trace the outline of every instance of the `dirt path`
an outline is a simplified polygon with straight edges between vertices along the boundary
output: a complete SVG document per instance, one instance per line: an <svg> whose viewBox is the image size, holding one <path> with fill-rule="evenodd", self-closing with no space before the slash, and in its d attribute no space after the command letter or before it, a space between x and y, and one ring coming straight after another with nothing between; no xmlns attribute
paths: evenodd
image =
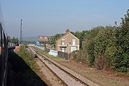
<svg viewBox="0 0 129 86"><path fill-rule="evenodd" d="M56 60L57 62L69 68L70 69L71 69L85 77L86 77L91 80L92 80L97 83L103 86L129 86L129 77L125 77L119 76L116 74L110 71L107 71L97 70L94 68L88 67L88 66L81 63L78 63L72 60L71 61L61 60Z"/></svg>
<svg viewBox="0 0 129 86"><path fill-rule="evenodd" d="M66 60L56 57L51 57L50 55L50 58L61 64L66 67L87 78L90 80L95 81L93 82L97 83L102 86L129 86L129 75L124 75L116 73L111 71L97 70L95 68L89 67L85 64L80 63L82 62L77 62L74 60L68 60L70 61Z"/></svg>
<svg viewBox="0 0 129 86"><path fill-rule="evenodd" d="M55 59L54 60L66 67L74 71L87 78L95 82L96 83L100 84L102 86L129 86L129 77L126 77L120 76L110 71L107 71L97 70L94 68L88 67L87 65L80 63L78 63L72 60L71 61ZM46 65L42 65L40 61L36 60L36 62L38 65L40 73L38 74L40 74L39 77L40 75L42 79L43 77L43 81L45 81L45 82L50 84L47 85L52 86L63 86L61 82L58 78L56 78L54 74L50 72L48 72L49 69L44 66Z"/></svg>

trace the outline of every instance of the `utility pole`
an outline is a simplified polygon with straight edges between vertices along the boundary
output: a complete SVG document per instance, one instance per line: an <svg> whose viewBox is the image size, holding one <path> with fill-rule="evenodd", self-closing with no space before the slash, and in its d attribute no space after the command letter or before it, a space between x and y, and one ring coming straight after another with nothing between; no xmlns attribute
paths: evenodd
<svg viewBox="0 0 129 86"><path fill-rule="evenodd" d="M20 45L22 42L22 20L21 18L20 25Z"/></svg>

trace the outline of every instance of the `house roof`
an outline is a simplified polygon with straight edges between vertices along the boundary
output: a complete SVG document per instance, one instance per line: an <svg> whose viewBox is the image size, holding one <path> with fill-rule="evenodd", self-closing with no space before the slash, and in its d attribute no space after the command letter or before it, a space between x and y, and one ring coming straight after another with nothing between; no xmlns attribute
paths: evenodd
<svg viewBox="0 0 129 86"><path fill-rule="evenodd" d="M58 39L57 40L57 41L61 39L67 35L69 34L73 36L77 39L79 39L71 33L69 29L67 29L65 34Z"/></svg>

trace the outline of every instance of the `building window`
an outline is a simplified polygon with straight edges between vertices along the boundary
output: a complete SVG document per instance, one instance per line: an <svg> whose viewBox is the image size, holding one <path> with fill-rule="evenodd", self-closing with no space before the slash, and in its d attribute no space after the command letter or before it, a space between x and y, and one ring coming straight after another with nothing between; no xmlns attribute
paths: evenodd
<svg viewBox="0 0 129 86"><path fill-rule="evenodd" d="M62 39L61 41L61 45L64 45L65 43L65 39Z"/></svg>
<svg viewBox="0 0 129 86"><path fill-rule="evenodd" d="M71 47L71 52L75 51L76 49L77 51L77 47L73 47L75 46Z"/></svg>
<svg viewBox="0 0 129 86"><path fill-rule="evenodd" d="M64 45L64 41L63 42L62 40L61 45Z"/></svg>
<svg viewBox="0 0 129 86"><path fill-rule="evenodd" d="M72 39L72 45L75 45L76 39Z"/></svg>

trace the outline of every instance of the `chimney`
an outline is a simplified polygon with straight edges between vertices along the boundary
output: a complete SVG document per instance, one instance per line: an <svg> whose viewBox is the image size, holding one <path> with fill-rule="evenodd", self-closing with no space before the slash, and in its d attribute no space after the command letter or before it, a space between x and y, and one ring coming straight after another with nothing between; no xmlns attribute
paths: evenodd
<svg viewBox="0 0 129 86"><path fill-rule="evenodd" d="M66 34L70 33L70 30L68 29L66 29Z"/></svg>

